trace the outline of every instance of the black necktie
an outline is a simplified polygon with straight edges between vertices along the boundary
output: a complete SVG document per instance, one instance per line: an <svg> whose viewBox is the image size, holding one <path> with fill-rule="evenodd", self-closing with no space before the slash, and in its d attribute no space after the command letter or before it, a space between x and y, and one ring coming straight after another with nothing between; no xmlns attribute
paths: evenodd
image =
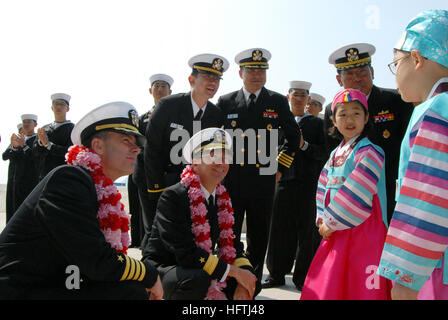
<svg viewBox="0 0 448 320"><path fill-rule="evenodd" d="M201 120L201 117L203 113L203 111L201 108L197 113L195 117L194 116L194 121L198 121Z"/></svg>
<svg viewBox="0 0 448 320"><path fill-rule="evenodd" d="M208 205L210 206L214 206L214 199L213 195L210 195L208 199Z"/></svg>
<svg viewBox="0 0 448 320"><path fill-rule="evenodd" d="M252 109L255 105L256 95L253 93L251 93L249 97L249 110Z"/></svg>

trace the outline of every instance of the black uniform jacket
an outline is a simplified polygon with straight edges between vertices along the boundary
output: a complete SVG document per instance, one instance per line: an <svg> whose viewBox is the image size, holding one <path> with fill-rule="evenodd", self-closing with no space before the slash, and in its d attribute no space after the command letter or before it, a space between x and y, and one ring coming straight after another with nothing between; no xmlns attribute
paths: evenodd
<svg viewBox="0 0 448 320"><path fill-rule="evenodd" d="M229 190L242 195L262 197L273 194L275 183L275 169L272 175L261 174L260 169L270 167L270 163L260 158L260 155L268 156L272 160L271 150L277 153L278 147L272 148L272 144L278 145L278 140L272 141L269 131L282 128L287 139L286 143L276 158L278 162L278 170L283 172L291 166L298 149L300 138L299 128L290 109L286 97L263 87L253 109L249 110L245 100L243 89L230 93L219 98L217 105L223 112L225 129L241 129L244 136L247 129L255 129L255 143L249 143L251 137L245 138L243 149L236 141L236 134L234 140L234 162L231 166L225 182ZM244 152L244 162L238 161L236 153ZM255 154L256 162L250 161L251 154ZM266 140L260 129L266 130Z"/></svg>
<svg viewBox="0 0 448 320"><path fill-rule="evenodd" d="M0 235L0 297L25 299L28 294L34 296L41 290L47 292L51 290L60 291L65 289L66 273L67 267L72 265L78 267L84 283L135 280L140 281L149 289L157 280L157 272L149 265L119 253L107 243L99 225L97 217L98 205L94 182L90 175L85 169L75 166L64 165L54 169L41 181L23 203Z"/></svg>
<svg viewBox="0 0 448 320"><path fill-rule="evenodd" d="M14 204L14 211L17 209L26 197L38 183L38 172L36 164L36 160L33 155L32 149L36 136L33 136L26 140L24 147L20 147L15 149L8 147L3 154L3 160L9 159L15 166L11 177L9 177L12 181L11 187L13 191L12 200ZM9 189L9 182L8 187Z"/></svg>
<svg viewBox="0 0 448 320"><path fill-rule="evenodd" d="M165 188L176 183L180 180L180 174L184 166L182 163L173 163L170 158L171 148L178 159L182 159L182 148L193 134L193 112L191 100L191 93L181 93L162 98L158 103L151 116L147 127L146 134L147 141L144 150L144 164L149 195L156 195L157 198ZM208 102L204 113L201 119L201 127L197 131L211 127L222 127L222 115L220 110L212 103ZM170 136L176 129L178 133L183 133L184 137L175 136L174 141L171 141Z"/></svg>
<svg viewBox="0 0 448 320"><path fill-rule="evenodd" d="M290 168L284 172L280 181L291 181L293 180L301 183L305 183L311 187L317 187L317 181L321 171L327 159L327 155L323 125L323 120L317 117L310 115L306 115L299 123L299 127L303 136L304 141L308 143L308 147L304 150L299 149L293 164Z"/></svg>
<svg viewBox="0 0 448 320"><path fill-rule="evenodd" d="M57 166L65 164L65 155L67 152L69 147L73 144L71 140L71 133L75 124L69 122L54 129L52 124L45 125L44 127L48 137L49 141L53 143L50 150L49 149L38 144L38 139L35 140L33 149L38 159L39 173L39 179L41 180L49 172Z"/></svg>
<svg viewBox="0 0 448 320"><path fill-rule="evenodd" d="M192 231L192 223L189 197L187 188L180 182L164 190L158 202L156 216L153 225L150 238L146 246L143 251L143 260L147 259L151 263L156 267L163 266L181 266L185 268L193 268L202 269L209 274L212 279L221 279L225 272L227 267L226 263L215 255L211 254L197 246L194 240L194 235ZM216 207L208 210L207 218L211 227L210 235L212 242L212 247L214 249L219 237L219 227ZM250 270L252 269L249 261L244 255L242 243L233 243L236 250L236 257L234 265L240 267L244 267Z"/></svg>
<svg viewBox="0 0 448 320"><path fill-rule="evenodd" d="M144 165L144 146L142 146L141 149L141 153L137 156L137 160L135 166L134 171L132 175L133 182L137 185L142 189L147 190L146 183L146 177ZM139 122L138 120L139 125L138 129L141 134L144 135L146 134L146 130L149 120L148 116L149 112L149 111L139 117Z"/></svg>

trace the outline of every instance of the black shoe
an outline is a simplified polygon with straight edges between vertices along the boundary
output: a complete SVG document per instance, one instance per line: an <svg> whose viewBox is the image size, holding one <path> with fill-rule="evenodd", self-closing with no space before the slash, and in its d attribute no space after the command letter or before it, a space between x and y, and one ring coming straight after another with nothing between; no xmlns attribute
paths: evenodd
<svg viewBox="0 0 448 320"><path fill-rule="evenodd" d="M263 289L274 288L279 287L285 285L285 281L284 278L280 280L269 277L268 277L264 283L263 282L262 287Z"/></svg>

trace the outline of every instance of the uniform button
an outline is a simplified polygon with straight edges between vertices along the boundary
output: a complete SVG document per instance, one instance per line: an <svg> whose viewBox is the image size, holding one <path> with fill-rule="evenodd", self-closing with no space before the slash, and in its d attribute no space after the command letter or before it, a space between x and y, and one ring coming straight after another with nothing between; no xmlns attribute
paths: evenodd
<svg viewBox="0 0 448 320"><path fill-rule="evenodd" d="M258 154L262 152L261 151L259 148L257 151Z"/></svg>
<svg viewBox="0 0 448 320"><path fill-rule="evenodd" d="M242 152L244 153L246 151L245 148L242 148L241 151Z"/></svg>
<svg viewBox="0 0 448 320"><path fill-rule="evenodd" d="M240 163L240 166L243 167L244 165L244 163Z"/></svg>
<svg viewBox="0 0 448 320"><path fill-rule="evenodd" d="M260 139L261 137L261 135L257 135L257 138Z"/></svg>
<svg viewBox="0 0 448 320"><path fill-rule="evenodd" d="M256 166L258 169L260 166L260 164L257 163Z"/></svg>

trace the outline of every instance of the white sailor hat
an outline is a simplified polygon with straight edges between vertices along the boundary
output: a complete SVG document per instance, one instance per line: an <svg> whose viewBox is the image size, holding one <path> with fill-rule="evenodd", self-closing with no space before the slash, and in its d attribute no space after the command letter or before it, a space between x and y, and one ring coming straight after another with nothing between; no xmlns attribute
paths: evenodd
<svg viewBox="0 0 448 320"><path fill-rule="evenodd" d="M184 147L182 151L183 157L188 163L192 163L192 160L202 156L204 151L209 151L219 149L226 149L226 157L230 155L232 151L232 139L229 133L222 129L218 128L208 128L198 132L190 138Z"/></svg>
<svg viewBox="0 0 448 320"><path fill-rule="evenodd" d="M329 57L329 63L334 65L339 70L345 70L371 64L371 56L376 52L376 48L372 45L367 43L356 43L354 44L350 44L342 47L333 52Z"/></svg>
<svg viewBox="0 0 448 320"><path fill-rule="evenodd" d="M236 55L235 61L240 67L249 68L268 69L269 67L268 61L271 59L271 54L268 50L261 48L252 48L243 51Z"/></svg>
<svg viewBox="0 0 448 320"><path fill-rule="evenodd" d="M227 70L229 66L229 62L224 57L214 54L200 54L193 57L188 61L188 65L193 69L201 73L205 73L217 75L221 77L226 70Z"/></svg>
<svg viewBox="0 0 448 320"><path fill-rule="evenodd" d="M301 89L309 91L311 89L312 83L305 81L290 81L289 84L289 88L292 89Z"/></svg>
<svg viewBox="0 0 448 320"><path fill-rule="evenodd" d="M71 97L70 95L63 93L56 93L52 95L51 98L52 101L58 100L62 100L66 101L68 105L69 105Z"/></svg>
<svg viewBox="0 0 448 320"><path fill-rule="evenodd" d="M315 93L310 93L310 96L311 100L314 100L318 102L323 106L326 100L322 95Z"/></svg>
<svg viewBox="0 0 448 320"><path fill-rule="evenodd" d="M124 134L130 134L135 136L137 140L137 144L141 146L145 143L145 137L138 131L138 114L136 108L127 102L113 102L101 106L91 111L75 124L70 137L74 145L82 145L88 141L95 133L102 131L112 131Z"/></svg>
<svg viewBox="0 0 448 320"><path fill-rule="evenodd" d="M151 87L156 81L161 81L165 82L171 87L174 82L173 78L168 75L164 74L155 74L150 77L150 83Z"/></svg>
<svg viewBox="0 0 448 320"><path fill-rule="evenodd" d="M33 120L37 122L38 116L34 114L25 114L21 115L22 122L24 120Z"/></svg>

